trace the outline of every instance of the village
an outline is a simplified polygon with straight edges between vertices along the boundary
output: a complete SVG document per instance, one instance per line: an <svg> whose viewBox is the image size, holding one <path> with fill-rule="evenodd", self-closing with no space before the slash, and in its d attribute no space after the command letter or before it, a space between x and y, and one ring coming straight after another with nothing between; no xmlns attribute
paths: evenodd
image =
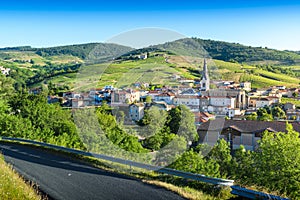
<svg viewBox="0 0 300 200"><path fill-rule="evenodd" d="M69 92L65 92L60 100L64 107L81 108L93 106L99 106L104 102L113 107L120 107L125 113L127 123L136 122L142 119L144 115L144 110L154 106L167 111L179 105L185 105L195 114L195 124L198 125L211 119L220 118L224 118L238 120L243 120L254 112L261 108L277 105L281 102L281 97L290 98L293 100L297 100L299 92L299 88L287 88L284 86L275 86L263 89L251 89L251 82L246 82L236 83L232 81L211 81L209 77L208 69L206 61L204 61L201 79L193 80L183 78L179 76L174 77L178 80L178 86L174 87L164 86L159 88L145 89L150 87L148 83L134 83L132 88L122 89L115 88L112 86L105 86L104 88L92 89L88 92L84 93ZM300 109L297 109L295 105L291 103L284 103L283 108L286 115L285 119L289 120L300 121ZM48 103L58 102L59 98L55 96L48 96ZM216 85L215 89L208 88L212 84Z"/></svg>

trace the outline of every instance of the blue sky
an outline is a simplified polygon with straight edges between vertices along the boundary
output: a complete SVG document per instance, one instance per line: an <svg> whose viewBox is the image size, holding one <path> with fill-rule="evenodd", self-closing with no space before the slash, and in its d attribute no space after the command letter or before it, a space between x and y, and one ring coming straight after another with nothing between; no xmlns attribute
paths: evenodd
<svg viewBox="0 0 300 200"><path fill-rule="evenodd" d="M189 37L195 37L241 43L246 45L267 47L279 49L300 50L300 1L272 1L268 0L260 1L256 0L248 1L206 1L116 1L103 1L89 0L79 1L73 0L59 1L55 0L23 1L10 0L0 4L0 47L27 45L41 47L92 42L102 42L125 31L146 27L154 27L173 30Z"/></svg>

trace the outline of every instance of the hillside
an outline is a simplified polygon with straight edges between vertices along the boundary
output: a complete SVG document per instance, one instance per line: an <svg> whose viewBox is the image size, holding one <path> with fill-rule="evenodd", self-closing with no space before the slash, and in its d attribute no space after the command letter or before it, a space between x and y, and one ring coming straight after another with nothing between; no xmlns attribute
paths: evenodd
<svg viewBox="0 0 300 200"><path fill-rule="evenodd" d="M129 86L133 82L149 82L157 84L177 84L170 78L174 75L178 75L185 78L200 78L199 66L202 66L203 57L210 58L209 65L211 80L216 80L251 81L253 86L257 88L266 87L273 85L284 85L288 87L299 87L300 65L296 65L300 59L300 53L289 51L281 51L265 48L244 46L239 44L209 40L203 40L195 38L187 38L170 42L141 49L135 49L115 44L94 43L43 48L33 48L29 46L4 48L0 49L0 66L8 67L12 69L10 76L16 80L18 87L34 87L51 82L66 90L76 87L78 79L86 82L92 84L96 82L99 87L109 84L119 87ZM145 60L135 57L142 53L147 53L150 57ZM83 75L80 77L78 74L80 68ZM114 63L107 62L115 59ZM86 81L83 76L88 76ZM101 74L101 80L99 83L100 74Z"/></svg>
<svg viewBox="0 0 300 200"><path fill-rule="evenodd" d="M264 62L269 61L268 63L284 64L288 64L290 65L300 63L300 56L299 52L285 51L280 51L278 50L259 47L255 47L247 46L236 43L232 43L220 41L209 40L205 40L197 38L187 38L169 42L164 44L152 46L156 48L169 51L179 55L204 56L219 60L235 62L244 63L266 63Z"/></svg>
<svg viewBox="0 0 300 200"><path fill-rule="evenodd" d="M116 57L124 54L134 49L130 48L132 47L128 47L116 44L104 43L88 43L86 44L70 45L54 47L42 48L33 48L29 46L18 47L14 47L0 48L0 55L1 57L5 56L5 52L31 52L36 54L42 57L46 57L66 55L77 57L81 59L94 59L95 57L100 58L104 57L107 58ZM9 58L11 57L7 57L5 58Z"/></svg>

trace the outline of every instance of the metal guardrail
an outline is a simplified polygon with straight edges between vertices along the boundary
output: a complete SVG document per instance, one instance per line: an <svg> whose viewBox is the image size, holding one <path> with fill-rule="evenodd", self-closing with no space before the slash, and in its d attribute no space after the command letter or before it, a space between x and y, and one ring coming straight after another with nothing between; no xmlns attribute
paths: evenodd
<svg viewBox="0 0 300 200"><path fill-rule="evenodd" d="M148 170L151 170L170 175L172 175L184 178L203 182L217 185L230 186L232 190L231 192L232 194L244 197L251 199L272 200L289 200L289 199L252 190L244 188L240 186L234 185L234 180L230 180L218 178L210 177L203 175L180 171L168 168L163 168L151 165L132 161L113 157L105 155L87 152L64 147L45 143L41 142L24 139L18 138L0 137L0 141L11 141L22 142L30 144L40 145L41 146L76 154L80 155L93 157L113 162L131 166Z"/></svg>
<svg viewBox="0 0 300 200"><path fill-rule="evenodd" d="M241 187L242 186L233 185L235 186L231 186L232 190L231 193L235 195L242 196L251 199L268 200L289 200L289 199L269 194L268 194L261 192L256 191Z"/></svg>

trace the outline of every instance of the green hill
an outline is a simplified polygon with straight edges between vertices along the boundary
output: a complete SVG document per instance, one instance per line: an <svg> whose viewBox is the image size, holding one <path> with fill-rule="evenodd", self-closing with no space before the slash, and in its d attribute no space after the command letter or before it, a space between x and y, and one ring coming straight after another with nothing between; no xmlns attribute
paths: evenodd
<svg viewBox="0 0 300 200"><path fill-rule="evenodd" d="M288 51L280 51L278 50L259 47L255 47L247 46L236 43L232 43L220 41L209 40L205 40L197 38L187 38L169 42L164 44L152 46L158 49L161 49L173 52L180 55L189 55L194 56L194 55L210 57L219 60L243 63L263 63L266 61L271 61L268 63L287 64L295 64L300 63L300 54L296 52Z"/></svg>
<svg viewBox="0 0 300 200"><path fill-rule="evenodd" d="M212 79L218 79L238 81L251 81L253 86L258 88L274 85L285 85L289 87L299 87L300 69L299 71L300 52L286 51L282 51L258 47L251 47L234 43L193 38L186 38L170 42L141 49L136 49L116 44L94 43L44 48L33 48L29 46L15 47L9 47L0 49L0 66L8 67L12 69L10 76L16 80L19 86L28 86L33 87L50 82L68 89L75 87L78 76L77 72L82 68L90 76L86 82L98 82L101 74L101 81L98 86L110 84L117 86L129 86L131 81L142 82L148 82L160 84L177 84L169 78L176 74L186 78L200 78L199 66L202 66L203 57L210 58L209 66ZM135 56L142 53L146 53L151 57L145 60L139 59Z"/></svg>

